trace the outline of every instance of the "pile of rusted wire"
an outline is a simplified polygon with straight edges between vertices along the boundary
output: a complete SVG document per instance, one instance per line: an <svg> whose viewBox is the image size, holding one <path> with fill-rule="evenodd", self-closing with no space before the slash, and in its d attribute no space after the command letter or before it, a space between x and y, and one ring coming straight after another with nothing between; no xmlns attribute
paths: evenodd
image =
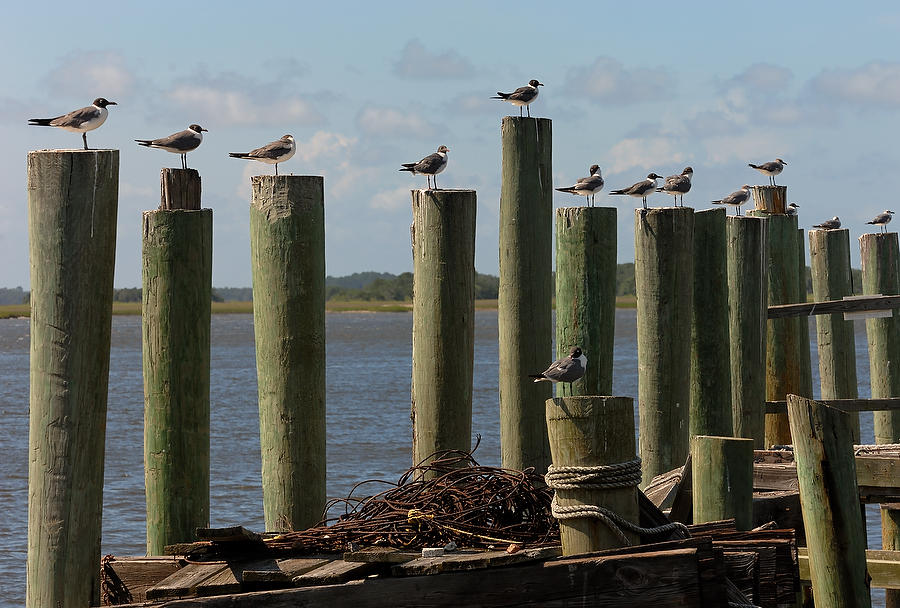
<svg viewBox="0 0 900 608"><path fill-rule="evenodd" d="M302 531L284 533L264 540L269 551L297 553L347 551L359 546L380 546L411 549L455 543L459 547L482 548L506 548L510 545L529 546L559 541L559 527L550 510L552 491L544 485L543 477L530 469L520 471L480 466L469 452L445 451L434 455L421 464L406 471L396 483L371 480L357 484L346 498L332 500L326 507L326 514L342 506L344 513L337 517L327 518L315 527ZM360 488L372 483L389 484L390 488L377 494L360 498L353 497Z"/></svg>

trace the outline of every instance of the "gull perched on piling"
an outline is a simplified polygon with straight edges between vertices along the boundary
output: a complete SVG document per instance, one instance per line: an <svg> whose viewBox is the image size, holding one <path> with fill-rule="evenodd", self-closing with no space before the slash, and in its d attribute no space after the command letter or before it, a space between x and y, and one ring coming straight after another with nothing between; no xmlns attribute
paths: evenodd
<svg viewBox="0 0 900 608"><path fill-rule="evenodd" d="M643 199L642 200L644 210L647 208L647 197L657 190L657 180L663 177L655 173L651 172L646 179L636 183L627 188L611 191L609 195L625 195Z"/></svg>
<svg viewBox="0 0 900 608"><path fill-rule="evenodd" d="M490 99L501 99L519 107L520 111L520 118L522 115L522 107L524 106L528 112L528 117L530 117L530 110L528 107L538 96L539 92L538 87L544 85L535 79L531 79L526 86L520 87L511 93L505 93L498 91L496 96Z"/></svg>
<svg viewBox="0 0 900 608"><path fill-rule="evenodd" d="M279 139L247 153L229 153L229 157L252 160L275 165L275 175L278 175L278 164L290 159L296 153L296 144L293 136L289 134L283 136Z"/></svg>
<svg viewBox="0 0 900 608"><path fill-rule="evenodd" d="M575 184L571 186L562 188L555 188L558 191L580 196L585 196L588 206L593 206L594 195L603 189L604 183L599 165L594 164L589 168L590 176L579 178Z"/></svg>
<svg viewBox="0 0 900 608"><path fill-rule="evenodd" d="M32 126L45 126L58 127L68 131L82 133L84 149L88 151L86 132L97 128L103 124L107 118L108 114L107 105L117 105L116 102L109 101L102 97L94 100L90 106L84 107L54 118L30 119L28 124Z"/></svg>
<svg viewBox="0 0 900 608"><path fill-rule="evenodd" d="M770 185L775 186L775 176L776 176L782 173L784 166L788 164L780 158L776 158L775 160L758 165L748 163L749 166L768 176L770 180Z"/></svg>
<svg viewBox="0 0 900 608"><path fill-rule="evenodd" d="M787 204L786 213L787 215L792 216L797 215L800 206L793 202L791 202L788 206Z"/></svg>
<svg viewBox="0 0 900 608"><path fill-rule="evenodd" d="M678 175L666 176L664 184L661 188L657 188L656 191L672 195L675 199L674 204L677 206L679 196L681 197L682 207L683 205L683 195L691 190L691 180L693 173L692 167L688 166Z"/></svg>
<svg viewBox="0 0 900 608"><path fill-rule="evenodd" d="M417 162L411 163L403 163L402 168L398 171L408 171L414 174L425 174L428 181L428 189L432 189L432 184L431 179L434 178L434 188L437 189L436 180L436 175L444 170L447 167L449 147L442 145L437 149L437 152L429 155Z"/></svg>
<svg viewBox="0 0 900 608"><path fill-rule="evenodd" d="M176 153L180 155L182 160L182 168L187 170L186 156L187 152L194 150L202 143L202 132L208 131L197 124L191 124L187 129L162 138L150 140L135 140L139 145L147 147L161 149L172 153Z"/></svg>
<svg viewBox="0 0 900 608"><path fill-rule="evenodd" d="M886 225L891 221L894 211L886 210L879 214L872 220L865 223L872 225L880 226L882 228L882 232L886 232Z"/></svg>
<svg viewBox="0 0 900 608"><path fill-rule="evenodd" d="M742 205L748 201L750 196L750 186L745 184L741 189L730 194L722 199L712 201L713 204L718 204L736 207L736 211L735 215L742 215L740 213Z"/></svg>
<svg viewBox="0 0 900 608"><path fill-rule="evenodd" d="M534 379L534 382L548 381L554 383L564 382L569 383L570 387L573 382L583 377L586 369L587 359L580 347L576 346L570 349L570 353L567 357L561 358L555 361L541 374L529 374L529 377Z"/></svg>
<svg viewBox="0 0 900 608"><path fill-rule="evenodd" d="M833 230L841 228L841 222L838 216L834 216L832 219L824 221L819 224L813 226L813 228L816 228L824 230Z"/></svg>

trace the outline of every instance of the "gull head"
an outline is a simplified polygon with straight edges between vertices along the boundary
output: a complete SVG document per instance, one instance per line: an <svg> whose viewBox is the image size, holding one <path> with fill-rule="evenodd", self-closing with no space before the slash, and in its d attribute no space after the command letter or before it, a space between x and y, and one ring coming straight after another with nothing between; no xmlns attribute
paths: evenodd
<svg viewBox="0 0 900 608"><path fill-rule="evenodd" d="M533 87L544 86L544 85L537 80L535 79L533 79L529 81L529 85Z"/></svg>
<svg viewBox="0 0 900 608"><path fill-rule="evenodd" d="M189 126L189 130L199 134L199 133L204 132L208 132L208 130L201 127L200 125L196 124L192 124Z"/></svg>
<svg viewBox="0 0 900 608"><path fill-rule="evenodd" d="M105 108L109 105L117 105L117 103L106 99L101 97L94 100L93 105L100 108Z"/></svg>
<svg viewBox="0 0 900 608"><path fill-rule="evenodd" d="M780 163L784 165L788 165L787 164L784 160L780 158L776 158L775 160Z"/></svg>
<svg viewBox="0 0 900 608"><path fill-rule="evenodd" d="M595 164L592 164L589 170L590 174L591 175L600 174L600 169L599 165Z"/></svg>
<svg viewBox="0 0 900 608"><path fill-rule="evenodd" d="M445 154L449 152L449 148L447 146L443 145L442 145L438 148L437 152L440 153L445 153Z"/></svg>

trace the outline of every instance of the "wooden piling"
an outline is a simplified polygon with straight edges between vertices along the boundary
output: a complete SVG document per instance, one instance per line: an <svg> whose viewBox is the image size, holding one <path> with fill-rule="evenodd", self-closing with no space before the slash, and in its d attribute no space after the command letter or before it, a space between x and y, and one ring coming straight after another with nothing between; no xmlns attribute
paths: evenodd
<svg viewBox="0 0 900 608"><path fill-rule="evenodd" d="M615 208L601 207L564 207L556 210L556 335L557 358L567 356L572 346L580 345L589 361L583 378L570 386L564 383L558 386L557 395L608 395L612 393L613 355L615 320L616 274L616 237L617 225Z"/></svg>
<svg viewBox="0 0 900 608"><path fill-rule="evenodd" d="M691 439L693 518L694 524L734 518L737 530L750 530L753 526L753 473L754 439L708 436L696 436Z"/></svg>
<svg viewBox="0 0 900 608"><path fill-rule="evenodd" d="M186 193L200 193L200 175L195 169L166 169L161 172L162 200L160 209L143 212L142 251L142 337L144 390L144 450L147 521L147 555L162 555L166 545L195 540L195 528L209 526L210 340L212 246L212 209L200 209L200 201Z"/></svg>
<svg viewBox="0 0 900 608"><path fill-rule="evenodd" d="M767 219L747 216L730 216L726 218L727 246L728 298L733 419L733 436L753 439L756 449L765 448L766 346L768 273L767 254Z"/></svg>
<svg viewBox="0 0 900 608"><path fill-rule="evenodd" d="M818 353L821 399L858 399L855 335L853 321L845 321L842 314L816 315ZM849 229L834 230L812 230L808 233L813 294L813 299L818 302L837 300L852 295L851 281ZM851 417L851 431L854 443L859 443L859 415L854 413Z"/></svg>
<svg viewBox="0 0 900 608"><path fill-rule="evenodd" d="M726 228L726 208L717 208L694 212L693 257L695 261L693 283L693 312L691 330L690 410L690 435L709 435L730 436L733 430L730 357Z"/></svg>
<svg viewBox="0 0 900 608"><path fill-rule="evenodd" d="M871 398L900 397L900 366L896 365L897 355L900 350L900 316L895 308L891 317L865 319L869 354ZM859 237L862 268L863 294L869 294L900 295L900 249L897 232L864 234ZM874 415L875 443L880 444L900 443L900 411L876 411ZM881 510L883 548L887 550L900 550L900 510L892 509L886 505ZM900 590L886 590L886 607L900 607Z"/></svg>
<svg viewBox="0 0 900 608"><path fill-rule="evenodd" d="M474 340L474 274L476 214L476 192L472 190L413 190L411 194L413 214L412 245L414 268L413 303L412 417L413 427L413 464L419 464L435 452L450 449L468 451L471 447Z"/></svg>
<svg viewBox="0 0 900 608"><path fill-rule="evenodd" d="M800 368L800 377L803 384L803 394L812 397L813 393L811 358L811 348L809 318L798 317L800 340L798 344ZM806 237L804 228L798 228L798 236L797 240L798 250L798 277L799 283L798 290L800 302L806 302L808 298L808 290L806 256Z"/></svg>
<svg viewBox="0 0 900 608"><path fill-rule="evenodd" d="M635 270L637 309L640 434L640 454L643 461L643 484L647 484L655 476L682 465L689 451L690 370L692 302L693 298L693 245L694 211L690 208L635 209Z"/></svg>
<svg viewBox="0 0 900 608"><path fill-rule="evenodd" d="M548 119L507 116L502 119L502 176L499 229L499 296L498 300L500 423L502 467L522 469L532 466L543 473L551 462L544 413L544 403L552 394L550 383L534 383L526 375L542 372L552 360L552 303L553 291L552 266L552 122Z"/></svg>
<svg viewBox="0 0 900 608"><path fill-rule="evenodd" d="M629 397L578 396L548 399L546 403L546 419L554 468L571 466L580 467L591 467L629 462L635 458L635 439L633 399ZM617 547L623 545L617 535L598 519L592 518L560 519L560 530L563 554L570 555ZM636 486L610 489L557 490L557 502L560 507L579 505L594 505L608 509L636 525L639 515ZM630 542L635 543L640 539L633 532L623 531Z"/></svg>
<svg viewBox="0 0 900 608"><path fill-rule="evenodd" d="M28 226L31 275L30 418L26 605L34 607L45 606L68 608L100 605L99 580L103 475L117 212L119 156L118 150L29 151L27 161Z"/></svg>
<svg viewBox="0 0 900 608"><path fill-rule="evenodd" d="M751 193L755 206L755 210L767 214L786 214L787 186L755 185L751 187Z"/></svg>
<svg viewBox="0 0 900 608"><path fill-rule="evenodd" d="M793 395L788 395L788 411L791 433L794 440L794 450L809 557L809 564L815 605L820 607L841 606L860 608L872 606L866 572L866 540L860 506L849 416L845 413L809 399Z"/></svg>
<svg viewBox="0 0 900 608"><path fill-rule="evenodd" d="M266 531L302 530L318 523L326 501L325 486L326 479L325 270L324 180L321 176L281 175L261 175L251 177L250 236L253 288L253 304L262 463L263 502Z"/></svg>

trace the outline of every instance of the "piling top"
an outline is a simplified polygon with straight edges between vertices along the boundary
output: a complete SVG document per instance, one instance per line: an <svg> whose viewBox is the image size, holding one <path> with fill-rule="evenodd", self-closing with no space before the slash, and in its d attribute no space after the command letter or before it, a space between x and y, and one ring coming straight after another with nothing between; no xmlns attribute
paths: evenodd
<svg viewBox="0 0 900 608"><path fill-rule="evenodd" d="M50 149L32 150L27 153L30 154L46 154L69 153L87 154L96 153L108 153L113 152L118 153L119 149L91 149L85 150L82 148L78 148L74 149Z"/></svg>

